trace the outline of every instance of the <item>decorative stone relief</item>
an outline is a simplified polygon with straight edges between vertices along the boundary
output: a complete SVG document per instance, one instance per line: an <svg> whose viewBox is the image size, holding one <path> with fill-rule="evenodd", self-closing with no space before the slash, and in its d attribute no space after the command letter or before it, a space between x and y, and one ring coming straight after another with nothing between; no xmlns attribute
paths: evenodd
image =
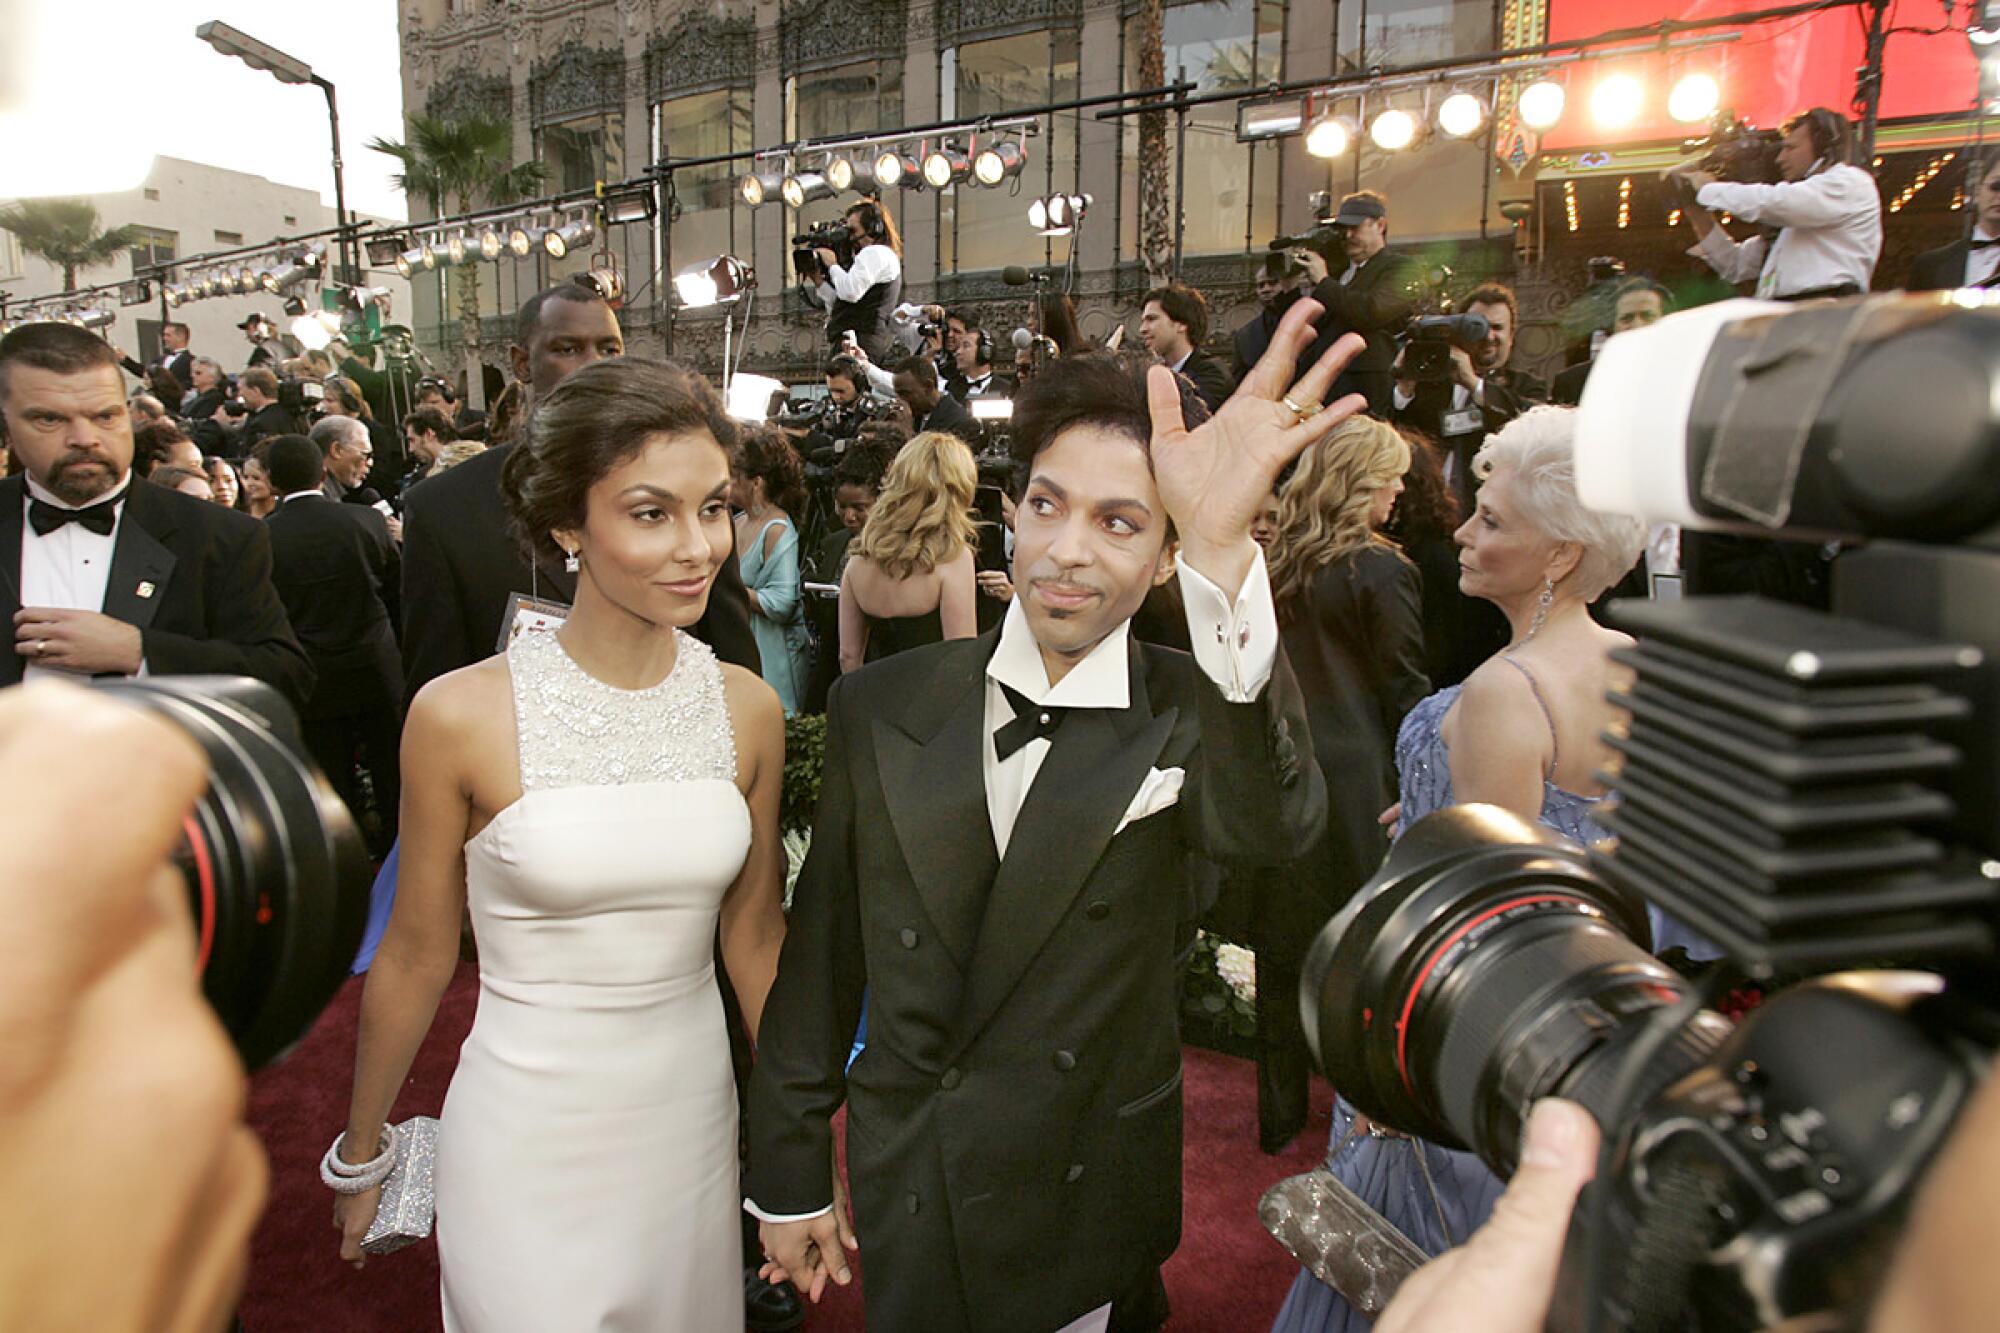
<svg viewBox="0 0 2000 1333"><path fill-rule="evenodd" d="M804 0L782 6L779 28L784 68L820 67L864 59L896 57L903 53L906 34L906 0Z"/></svg>
<svg viewBox="0 0 2000 1333"><path fill-rule="evenodd" d="M503 76L480 73L474 68L462 68L446 75L435 84L426 102L425 109L428 114L450 120L475 115L482 115L508 121L512 118L512 82Z"/></svg>
<svg viewBox="0 0 2000 1333"><path fill-rule="evenodd" d="M753 22L747 17L719 18L706 13L684 12L674 26L648 43L645 55L645 81L648 100L656 102L716 87L749 84L755 78L756 38Z"/></svg>
<svg viewBox="0 0 2000 1333"><path fill-rule="evenodd" d="M935 21L939 38L947 43L1016 30L1045 28L1060 22L1077 23L1081 18L1080 0L937 0Z"/></svg>
<svg viewBox="0 0 2000 1333"><path fill-rule="evenodd" d="M554 57L538 66L530 79L530 102L533 119L536 124L618 108L623 100L624 64L621 52L590 49L579 42L568 42L558 49Z"/></svg>

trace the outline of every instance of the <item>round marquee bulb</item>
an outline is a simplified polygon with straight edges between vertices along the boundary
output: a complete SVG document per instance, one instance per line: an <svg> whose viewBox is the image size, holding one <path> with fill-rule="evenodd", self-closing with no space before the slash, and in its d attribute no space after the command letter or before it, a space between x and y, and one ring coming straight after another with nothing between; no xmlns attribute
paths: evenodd
<svg viewBox="0 0 2000 1333"><path fill-rule="evenodd" d="M1675 121L1683 123L1696 123L1708 120L1720 105L1720 88L1714 77L1705 73L1694 73L1680 79L1670 93L1668 105L1669 114Z"/></svg>
<svg viewBox="0 0 2000 1333"><path fill-rule="evenodd" d="M1408 147L1415 142L1418 134L1418 126L1415 116L1405 110L1392 108L1377 115L1371 125L1369 133L1371 139L1379 149L1390 152L1399 151Z"/></svg>
<svg viewBox="0 0 2000 1333"><path fill-rule="evenodd" d="M1643 90L1638 80L1629 74L1618 73L1610 75L1600 81L1591 91L1590 106L1592 117L1600 127L1612 129L1622 128L1629 125L1638 117L1643 105Z"/></svg>
<svg viewBox="0 0 2000 1333"><path fill-rule="evenodd" d="M1465 138L1477 132L1485 123L1486 109L1479 96L1466 92L1449 95L1439 106L1437 118L1440 131L1454 138Z"/></svg>
<svg viewBox="0 0 2000 1333"><path fill-rule="evenodd" d="M1533 130L1542 131L1553 127L1560 119L1565 108L1566 93L1562 84L1549 80L1539 80L1522 90L1516 107L1524 123Z"/></svg>
<svg viewBox="0 0 2000 1333"><path fill-rule="evenodd" d="M1306 150L1311 155L1321 158L1332 158L1342 156L1351 145L1351 129L1340 117L1326 115L1318 119L1308 131L1305 141Z"/></svg>

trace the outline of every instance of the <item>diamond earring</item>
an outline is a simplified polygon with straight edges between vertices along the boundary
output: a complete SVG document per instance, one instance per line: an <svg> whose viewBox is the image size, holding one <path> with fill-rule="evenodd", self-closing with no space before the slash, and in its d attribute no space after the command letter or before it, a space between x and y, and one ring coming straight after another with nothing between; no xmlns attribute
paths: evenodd
<svg viewBox="0 0 2000 1333"><path fill-rule="evenodd" d="M580 553L576 550L566 550L564 565L566 572L573 574L580 571Z"/></svg>

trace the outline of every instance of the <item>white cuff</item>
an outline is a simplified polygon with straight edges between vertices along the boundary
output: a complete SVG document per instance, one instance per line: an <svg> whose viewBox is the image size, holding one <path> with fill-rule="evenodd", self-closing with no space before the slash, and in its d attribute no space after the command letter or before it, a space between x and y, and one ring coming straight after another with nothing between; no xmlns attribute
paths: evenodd
<svg viewBox="0 0 2000 1333"><path fill-rule="evenodd" d="M832 1212L832 1204L812 1212L799 1214L778 1214L768 1213L759 1208L753 1201L745 1198L743 1204L744 1210L762 1222L775 1223L785 1223L810 1220Z"/></svg>
<svg viewBox="0 0 2000 1333"><path fill-rule="evenodd" d="M1401 386L1401 382L1397 382L1392 388L1392 407L1398 411L1406 410L1414 400L1415 396L1414 391L1406 393Z"/></svg>
<svg viewBox="0 0 2000 1333"><path fill-rule="evenodd" d="M1278 627L1263 550L1259 548L1232 607L1218 586L1183 561L1177 566L1193 654L1199 667L1231 703L1248 703L1257 699L1273 673L1278 645Z"/></svg>

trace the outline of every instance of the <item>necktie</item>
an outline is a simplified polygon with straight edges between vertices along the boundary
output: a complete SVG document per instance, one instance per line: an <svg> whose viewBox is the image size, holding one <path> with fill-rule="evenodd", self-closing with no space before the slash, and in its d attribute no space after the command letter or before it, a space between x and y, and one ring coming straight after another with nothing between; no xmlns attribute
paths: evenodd
<svg viewBox="0 0 2000 1333"><path fill-rule="evenodd" d="M1001 689L1015 713L1014 718L1000 727L993 733L997 761L1004 762L1033 739L1051 739L1069 710L1060 706L1036 705L1010 686L1002 684Z"/></svg>
<svg viewBox="0 0 2000 1333"><path fill-rule="evenodd" d="M80 509L68 509L59 507L35 498L30 500L29 513L30 524L38 535L47 535L74 520L98 535L110 535L116 523L116 498Z"/></svg>
<svg viewBox="0 0 2000 1333"><path fill-rule="evenodd" d="M2000 237L1993 238L1971 238L1968 243L1970 250L1976 251L1995 246L2000 244Z"/></svg>

